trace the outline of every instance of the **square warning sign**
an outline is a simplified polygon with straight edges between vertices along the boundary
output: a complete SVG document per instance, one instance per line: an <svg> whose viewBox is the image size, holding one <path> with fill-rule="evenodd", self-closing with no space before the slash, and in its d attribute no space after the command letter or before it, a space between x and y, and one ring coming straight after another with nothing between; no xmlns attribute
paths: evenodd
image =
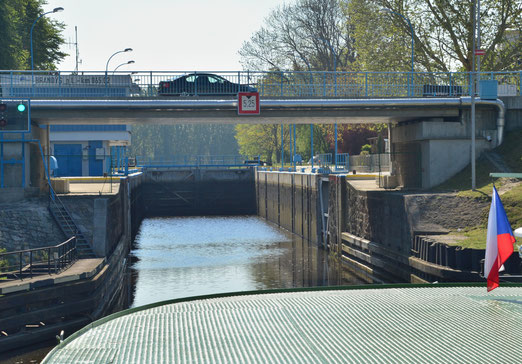
<svg viewBox="0 0 522 364"><path fill-rule="evenodd" d="M260 113L259 92L239 92L238 95L238 115L257 115Z"/></svg>

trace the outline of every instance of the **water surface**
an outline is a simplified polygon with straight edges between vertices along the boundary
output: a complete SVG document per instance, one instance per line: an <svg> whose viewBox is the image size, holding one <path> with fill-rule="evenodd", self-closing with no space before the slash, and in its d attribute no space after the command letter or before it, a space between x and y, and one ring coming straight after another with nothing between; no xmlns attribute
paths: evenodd
<svg viewBox="0 0 522 364"><path fill-rule="evenodd" d="M274 226L256 216L238 216L234 217L188 217L150 218L143 221L136 239L133 254L138 258L132 269L134 289L132 307L170 299L209 294L240 291L359 283L355 279L340 271L324 251L296 236Z"/></svg>

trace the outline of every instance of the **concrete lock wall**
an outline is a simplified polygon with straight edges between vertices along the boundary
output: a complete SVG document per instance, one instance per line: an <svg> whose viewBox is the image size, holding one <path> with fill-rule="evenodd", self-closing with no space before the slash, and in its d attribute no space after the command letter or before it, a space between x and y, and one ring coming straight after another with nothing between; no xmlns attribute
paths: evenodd
<svg viewBox="0 0 522 364"><path fill-rule="evenodd" d="M199 215L231 215L254 214L256 210L256 190L253 169L188 169L180 170L146 171L144 175L141 187L143 200L148 202L144 205L146 216L176 216Z"/></svg>
<svg viewBox="0 0 522 364"><path fill-rule="evenodd" d="M318 197L318 176L306 174L281 172L256 171L256 185L257 211L258 215L275 224L297 235L314 243L318 244L322 242L320 231L321 231L321 226Z"/></svg>

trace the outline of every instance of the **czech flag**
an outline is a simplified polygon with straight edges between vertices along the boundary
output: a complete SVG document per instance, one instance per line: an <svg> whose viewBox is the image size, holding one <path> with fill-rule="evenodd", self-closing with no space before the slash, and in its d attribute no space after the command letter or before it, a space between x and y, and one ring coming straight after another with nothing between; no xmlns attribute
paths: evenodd
<svg viewBox="0 0 522 364"><path fill-rule="evenodd" d="M513 246L515 239L503 206L495 187L493 187L493 192L492 201L489 214L488 223L486 248L485 257L484 274L487 279L487 290L488 292L499 286L499 271L506 260L510 257L513 252Z"/></svg>

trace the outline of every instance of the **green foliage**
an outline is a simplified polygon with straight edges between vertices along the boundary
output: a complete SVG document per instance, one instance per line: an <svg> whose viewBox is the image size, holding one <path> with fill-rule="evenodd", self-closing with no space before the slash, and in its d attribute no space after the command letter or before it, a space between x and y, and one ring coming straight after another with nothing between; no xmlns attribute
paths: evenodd
<svg viewBox="0 0 522 364"><path fill-rule="evenodd" d="M370 153L372 148L370 144L366 144L361 147L361 155L363 152L367 152L365 153L368 154Z"/></svg>
<svg viewBox="0 0 522 364"><path fill-rule="evenodd" d="M272 164L274 155L275 154L277 163L279 163L281 158L280 148L281 134L279 125L273 124L238 124L236 127L236 138L239 148L241 154L251 156L260 155L262 160L266 160ZM284 134L284 139L288 138L288 130L285 129Z"/></svg>
<svg viewBox="0 0 522 364"><path fill-rule="evenodd" d="M238 146L235 139L235 132L234 125L210 124L179 124L177 125L134 125L132 131L132 144L130 148L130 155L167 160L173 156L190 155L238 155Z"/></svg>
<svg viewBox="0 0 522 364"><path fill-rule="evenodd" d="M30 69L30 29L36 19L44 12L43 6L47 4L45 0L1 0L0 5L0 69ZM64 41L61 33L64 27L63 23L58 22L50 17L52 14L41 18L36 24L33 31L33 43L34 69L56 69L56 63L63 59L67 55L59 50Z"/></svg>
<svg viewBox="0 0 522 364"><path fill-rule="evenodd" d="M411 66L411 31L407 21L399 15L380 10L386 8L409 19L413 28L415 45L414 49L415 71L441 71L458 70L470 71L472 67L473 29L472 25L474 0L457 1L445 0L436 1L426 0L351 0L344 8L347 21L353 31L357 56L356 65L362 70L373 70L408 71ZM512 70L520 68L522 37L522 4L520 0L494 0L481 3L481 48L486 49L486 54L482 59L482 69L491 70Z"/></svg>
<svg viewBox="0 0 522 364"><path fill-rule="evenodd" d="M281 163L281 125L261 124L251 125L241 124L236 126L236 136L240 149L241 154L251 155L261 155L262 159L274 163ZM301 155L305 161L311 157L311 130L310 125L296 125L296 153ZM324 153L329 151L329 147L326 136L327 129L325 125L314 125L314 154ZM285 162L289 161L291 153L290 148L290 137L293 142L293 131L290 125L283 125L284 156Z"/></svg>
<svg viewBox="0 0 522 364"><path fill-rule="evenodd" d="M512 229L522 227L522 185L519 185L500 196ZM485 213L485 218L480 226L473 227L462 233L467 238L458 242L458 245L468 248L481 249L485 249L487 232L487 216ZM516 249L517 243L514 244ZM517 242L520 246L520 241Z"/></svg>

